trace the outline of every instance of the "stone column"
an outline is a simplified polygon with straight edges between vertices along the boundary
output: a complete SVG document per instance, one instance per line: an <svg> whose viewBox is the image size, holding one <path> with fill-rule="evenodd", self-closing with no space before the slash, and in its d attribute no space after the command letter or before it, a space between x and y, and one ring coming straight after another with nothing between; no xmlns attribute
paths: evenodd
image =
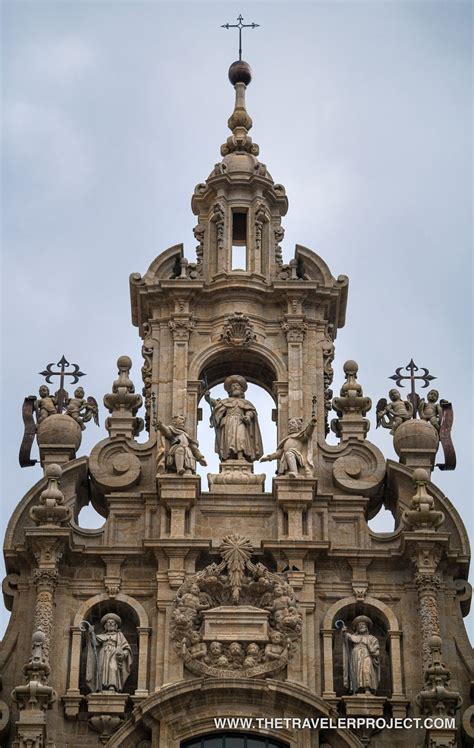
<svg viewBox="0 0 474 748"><path fill-rule="evenodd" d="M302 383L303 373L303 343L307 327L303 313L285 315L286 321L281 325L286 335L288 343L288 418L299 418L303 417L303 387ZM297 302L296 307L297 309L301 308L301 302Z"/></svg>
<svg viewBox="0 0 474 748"><path fill-rule="evenodd" d="M423 671L425 672L429 666L431 661L431 656L429 643L432 636L435 635L439 636L440 631L439 626L439 618L437 602L437 592L440 586L440 578L438 574L422 573L415 574L415 584L418 594L420 623L422 639L422 655Z"/></svg>
<svg viewBox="0 0 474 748"><path fill-rule="evenodd" d="M148 696L147 681L148 653L150 627L139 626L137 627L138 639L139 658L138 665L138 676L137 687L134 696L136 698L144 698Z"/></svg>
<svg viewBox="0 0 474 748"><path fill-rule="evenodd" d="M322 696L325 700L337 698L334 688L333 665L333 644L334 630L332 629L322 629L321 631L323 639L323 668L324 690Z"/></svg>
<svg viewBox="0 0 474 748"><path fill-rule="evenodd" d="M169 322L169 326L173 339L173 369L172 374L173 382L172 415L186 415L187 407L187 381L188 359L188 345L191 332L195 324L192 320L190 313L185 311L175 313Z"/></svg>
<svg viewBox="0 0 474 748"><path fill-rule="evenodd" d="M58 580L58 573L57 569L50 569L38 568L33 575L33 581L36 587L36 599L34 613L34 622L33 627L34 631L42 631L45 636L43 647L44 655L47 662L49 662L50 645L53 622L54 598L55 590Z"/></svg>

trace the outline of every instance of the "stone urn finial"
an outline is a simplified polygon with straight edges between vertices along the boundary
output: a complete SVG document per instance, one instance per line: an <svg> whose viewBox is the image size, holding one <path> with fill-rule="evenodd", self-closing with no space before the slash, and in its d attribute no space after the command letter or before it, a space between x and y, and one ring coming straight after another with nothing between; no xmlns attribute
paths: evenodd
<svg viewBox="0 0 474 748"><path fill-rule="evenodd" d="M39 505L33 506L30 511L30 516L37 525L57 527L70 519L72 515L71 508L64 506L64 496L59 486L62 470L61 466L57 464L51 463L46 466L45 471L45 475L48 481L47 487L41 494L39 498Z"/></svg>
<svg viewBox="0 0 474 748"><path fill-rule="evenodd" d="M135 387L129 375L132 364L130 357L123 355L117 359L118 377L113 383L112 392L104 396L104 405L112 415L107 418L105 424L110 437L120 435L130 438L139 434L143 427L143 420L135 416L142 403L142 396L135 393Z"/></svg>
<svg viewBox="0 0 474 748"><path fill-rule="evenodd" d="M411 508L403 512L402 518L405 524L411 529L416 529L429 531L436 530L444 521L444 512L434 510L434 499L427 493L427 484L429 483L430 477L427 471L421 468L416 468L413 473L413 479L416 485L416 491L411 502Z"/></svg>

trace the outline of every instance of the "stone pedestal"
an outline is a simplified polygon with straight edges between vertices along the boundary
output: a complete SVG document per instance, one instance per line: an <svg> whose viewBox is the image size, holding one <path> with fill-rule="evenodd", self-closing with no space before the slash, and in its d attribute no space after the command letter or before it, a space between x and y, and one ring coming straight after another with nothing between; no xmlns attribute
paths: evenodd
<svg viewBox="0 0 474 748"><path fill-rule="evenodd" d="M89 716L89 724L92 730L99 734L99 741L103 744L107 743L111 735L121 726L124 716L125 708L129 695L125 694L113 692L99 692L89 694L86 698Z"/></svg>
<svg viewBox="0 0 474 748"><path fill-rule="evenodd" d="M200 490L200 477L193 475L180 476L173 474L163 474L157 476L157 482L158 494L162 502L170 512L171 516L170 521L170 537L184 537L186 534L186 514L194 506Z"/></svg>
<svg viewBox="0 0 474 748"><path fill-rule="evenodd" d="M222 642L243 641L268 642L268 620L269 612L265 610L251 606L222 606L203 612L204 627L203 640L208 641L218 640Z"/></svg>
<svg viewBox="0 0 474 748"><path fill-rule="evenodd" d="M104 691L102 692L98 692L90 693L86 698L89 714L123 715L127 701L129 697L128 694L120 693L113 691Z"/></svg>
<svg viewBox="0 0 474 748"><path fill-rule="evenodd" d="M347 717L368 716L376 718L384 716L384 706L387 701L386 697L369 694L361 693L342 697L341 701L345 706Z"/></svg>
<svg viewBox="0 0 474 748"><path fill-rule="evenodd" d="M283 529L283 522L279 522L279 536L283 535L289 539L300 539L308 535L308 527L305 527L304 514L311 506L315 495L317 484L317 479L300 477L295 478L291 478L284 476L280 476L273 481L273 489L277 504L280 509L287 514L288 520L287 533Z"/></svg>
<svg viewBox="0 0 474 748"><path fill-rule="evenodd" d="M219 468L220 470L219 474L208 474L209 491L212 493L227 494L237 494L240 492L247 494L261 494L264 490L265 474L254 474L253 465L245 460L228 460L220 464Z"/></svg>

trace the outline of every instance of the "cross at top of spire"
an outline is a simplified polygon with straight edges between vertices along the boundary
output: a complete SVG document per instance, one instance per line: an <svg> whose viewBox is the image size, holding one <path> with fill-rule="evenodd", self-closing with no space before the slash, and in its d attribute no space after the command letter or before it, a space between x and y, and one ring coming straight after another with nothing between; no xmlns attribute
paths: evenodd
<svg viewBox="0 0 474 748"><path fill-rule="evenodd" d="M227 23L220 26L227 29L234 28L238 28L239 32L239 61L243 60L242 59L242 28L250 28L254 29L260 25L253 22L249 24L244 24L243 21L244 20L241 14L239 14L236 24L231 24Z"/></svg>

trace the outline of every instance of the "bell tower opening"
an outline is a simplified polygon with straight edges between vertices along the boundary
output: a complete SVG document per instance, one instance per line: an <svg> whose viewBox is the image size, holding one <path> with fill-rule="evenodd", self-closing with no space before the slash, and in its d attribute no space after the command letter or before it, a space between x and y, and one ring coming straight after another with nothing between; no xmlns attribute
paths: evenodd
<svg viewBox="0 0 474 748"><path fill-rule="evenodd" d="M247 246L247 212L239 211L232 211L232 240L231 263L231 271L238 270L245 271L248 269Z"/></svg>

